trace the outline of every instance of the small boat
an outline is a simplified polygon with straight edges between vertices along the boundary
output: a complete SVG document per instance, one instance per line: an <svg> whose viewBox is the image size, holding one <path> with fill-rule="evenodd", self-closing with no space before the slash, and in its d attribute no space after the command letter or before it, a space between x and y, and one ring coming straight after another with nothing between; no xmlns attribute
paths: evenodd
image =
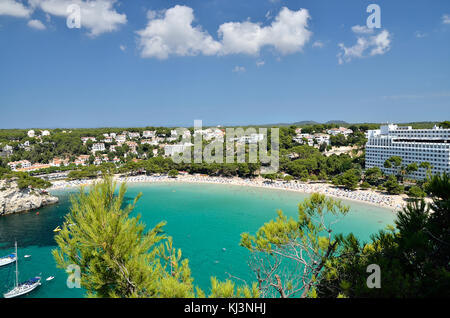
<svg viewBox="0 0 450 318"><path fill-rule="evenodd" d="M41 278L37 276L32 278L32 279L26 281L19 284L18 258L17 247L17 241L15 244L16 254L15 252L16 258L15 260L16 264L16 276L15 287L11 290L3 295L6 298L12 298L27 294L32 291L36 288L42 284L40 282Z"/></svg>
<svg viewBox="0 0 450 318"><path fill-rule="evenodd" d="M24 258L28 258L32 256L30 255L25 255Z"/></svg>
<svg viewBox="0 0 450 318"><path fill-rule="evenodd" d="M52 231L57 232L61 231L61 229L58 225L57 228L56 228Z"/></svg>
<svg viewBox="0 0 450 318"><path fill-rule="evenodd" d="M50 281L54 279L54 278L55 277L51 276L47 278L46 281Z"/></svg>
<svg viewBox="0 0 450 318"><path fill-rule="evenodd" d="M16 261L16 254L13 253L13 254L8 255L1 258L0 259L0 266L4 266L12 263Z"/></svg>

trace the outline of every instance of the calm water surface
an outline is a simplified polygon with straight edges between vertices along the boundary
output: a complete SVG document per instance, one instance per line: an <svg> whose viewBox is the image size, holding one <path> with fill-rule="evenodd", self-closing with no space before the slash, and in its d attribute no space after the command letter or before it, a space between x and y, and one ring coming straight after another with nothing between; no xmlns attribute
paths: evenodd
<svg viewBox="0 0 450 318"><path fill-rule="evenodd" d="M125 198L131 201L140 192L144 193L132 215L140 214L148 229L163 220L167 222L165 232L174 238L174 246L182 249L184 257L188 257L195 283L205 290L209 288L211 275L222 279L228 278L227 273L251 281L253 277L247 264L248 252L239 246L240 234L244 232L254 233L262 224L276 217L276 212L279 208L287 215L295 218L297 214L297 206L307 195L288 191L228 185L202 184L160 183L156 184L130 184ZM25 280L39 274L43 279L42 286L26 297L83 297L84 292L80 289L71 289L66 286L67 276L63 270L57 269L50 251L56 247L53 229L62 224L64 216L70 209L69 195L77 190L66 190L54 192L61 199L57 205L41 208L36 216L36 211L0 217L0 257L14 251L14 241L18 240L20 280ZM351 208L349 215L335 225L336 232L353 233L362 240L368 240L371 235L393 223L395 216L391 211L373 206L353 202L345 201ZM0 296L14 283L15 265L0 267ZM49 282L44 279L55 275L55 279ZM24 258L28 254L32 257Z"/></svg>

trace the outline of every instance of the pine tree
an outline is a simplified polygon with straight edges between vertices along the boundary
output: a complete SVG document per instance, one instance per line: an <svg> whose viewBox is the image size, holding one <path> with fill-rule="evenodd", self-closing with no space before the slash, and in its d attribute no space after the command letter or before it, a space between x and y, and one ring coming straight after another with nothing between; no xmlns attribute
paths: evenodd
<svg viewBox="0 0 450 318"><path fill-rule="evenodd" d="M181 250L173 247L172 238L163 234L164 221L160 223L150 230L145 232L145 226L140 220L140 216L129 217L141 194L136 197L133 203L124 207L124 199L127 187L123 182L116 195L116 184L108 175L104 180L93 185L88 192L82 188L79 193L71 198L72 207L64 222L62 229L55 237L58 248L52 251L58 267L65 269L71 264L79 266L81 274L81 286L86 290L89 297L149 297L178 298L205 297L205 293L193 285L188 259L183 259ZM228 281L222 282L212 279L212 296L235 297L259 297L255 284L252 288L245 286L235 289L234 284Z"/></svg>

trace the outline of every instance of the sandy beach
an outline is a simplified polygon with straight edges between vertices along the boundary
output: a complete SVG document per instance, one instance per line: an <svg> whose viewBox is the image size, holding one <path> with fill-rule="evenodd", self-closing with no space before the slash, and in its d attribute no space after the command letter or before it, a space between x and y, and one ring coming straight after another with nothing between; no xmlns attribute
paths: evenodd
<svg viewBox="0 0 450 318"><path fill-rule="evenodd" d="M304 193L320 193L329 196L341 199L348 200L374 205L396 211L402 208L407 203L406 199L407 195L390 195L371 190L346 190L327 183L306 183L295 181L275 181L271 182L266 179L261 178L249 179L244 179L237 177L230 178L220 177L214 177L203 175L181 175L176 178L170 178L167 176L133 176L124 178L117 175L113 177L117 182L138 183L174 182L189 183L206 183L247 186L293 191ZM84 185L89 185L100 179L95 180L53 181L50 190L57 190L78 187Z"/></svg>

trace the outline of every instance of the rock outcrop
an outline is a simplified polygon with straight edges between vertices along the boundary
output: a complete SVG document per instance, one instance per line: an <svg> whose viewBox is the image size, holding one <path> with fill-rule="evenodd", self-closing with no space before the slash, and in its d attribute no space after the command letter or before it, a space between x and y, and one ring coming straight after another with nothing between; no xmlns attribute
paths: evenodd
<svg viewBox="0 0 450 318"><path fill-rule="evenodd" d="M39 208L48 205L58 203L58 198L50 195L44 191L29 189L20 189L15 181L0 180L0 216L8 214L27 211Z"/></svg>

